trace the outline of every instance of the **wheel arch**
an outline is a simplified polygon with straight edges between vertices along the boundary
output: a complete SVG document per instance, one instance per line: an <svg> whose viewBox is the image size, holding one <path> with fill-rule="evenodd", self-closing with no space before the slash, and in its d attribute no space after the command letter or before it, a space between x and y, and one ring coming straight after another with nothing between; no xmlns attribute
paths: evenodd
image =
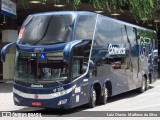
<svg viewBox="0 0 160 120"><path fill-rule="evenodd" d="M99 103L99 99L101 95L102 89L102 87L99 81L95 81L91 86L90 90L89 95L90 96L92 92L93 87L96 92L96 96L97 94L96 98L97 96L97 103ZM89 100L90 102L90 98L89 96Z"/></svg>

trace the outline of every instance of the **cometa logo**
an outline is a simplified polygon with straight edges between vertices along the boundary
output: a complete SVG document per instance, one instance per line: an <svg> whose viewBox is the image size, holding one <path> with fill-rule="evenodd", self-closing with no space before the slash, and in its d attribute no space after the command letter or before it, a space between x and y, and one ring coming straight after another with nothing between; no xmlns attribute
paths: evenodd
<svg viewBox="0 0 160 120"><path fill-rule="evenodd" d="M31 84L31 87L43 87L43 85L37 85Z"/></svg>
<svg viewBox="0 0 160 120"><path fill-rule="evenodd" d="M126 51L125 53L126 49L123 47L115 47L111 44L109 44L108 49L109 54L112 55L126 54Z"/></svg>

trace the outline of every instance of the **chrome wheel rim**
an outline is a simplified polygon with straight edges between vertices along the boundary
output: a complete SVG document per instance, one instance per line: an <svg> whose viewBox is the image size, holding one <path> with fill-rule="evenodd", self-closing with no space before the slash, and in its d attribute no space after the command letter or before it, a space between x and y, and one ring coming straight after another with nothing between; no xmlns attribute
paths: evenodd
<svg viewBox="0 0 160 120"><path fill-rule="evenodd" d="M106 87L105 90L104 94L105 100L106 100L108 96L108 91Z"/></svg>
<svg viewBox="0 0 160 120"><path fill-rule="evenodd" d="M142 81L143 79L142 84L142 90L145 90L145 80L143 78Z"/></svg>
<svg viewBox="0 0 160 120"><path fill-rule="evenodd" d="M147 90L149 87L149 80L147 79L146 86Z"/></svg>
<svg viewBox="0 0 160 120"><path fill-rule="evenodd" d="M96 98L96 91L94 89L92 95L93 93L93 101L95 104Z"/></svg>

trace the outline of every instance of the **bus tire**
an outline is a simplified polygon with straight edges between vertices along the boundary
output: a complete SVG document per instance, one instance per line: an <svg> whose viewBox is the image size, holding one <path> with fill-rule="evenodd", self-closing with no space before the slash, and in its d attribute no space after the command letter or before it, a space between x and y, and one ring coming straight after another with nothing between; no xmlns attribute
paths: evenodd
<svg viewBox="0 0 160 120"><path fill-rule="evenodd" d="M141 86L138 90L139 92L143 93L146 89L146 81L144 77L145 76L142 77Z"/></svg>
<svg viewBox="0 0 160 120"><path fill-rule="evenodd" d="M152 79L153 76L152 71L151 74L150 72L148 76L149 80L149 84L153 83L152 82L153 77Z"/></svg>
<svg viewBox="0 0 160 120"><path fill-rule="evenodd" d="M108 95L108 89L105 87L103 91L103 96L101 96L100 101L101 104L104 105L107 103Z"/></svg>
<svg viewBox="0 0 160 120"><path fill-rule="evenodd" d="M90 108L94 108L96 105L96 101L97 99L96 98L97 96L94 86L91 91L90 98L90 102L89 100L88 107Z"/></svg>

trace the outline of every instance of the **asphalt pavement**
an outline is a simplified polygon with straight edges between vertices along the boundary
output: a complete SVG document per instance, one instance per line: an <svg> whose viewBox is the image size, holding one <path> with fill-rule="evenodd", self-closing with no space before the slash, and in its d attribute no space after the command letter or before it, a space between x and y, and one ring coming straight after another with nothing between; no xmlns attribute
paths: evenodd
<svg viewBox="0 0 160 120"><path fill-rule="evenodd" d="M10 111L29 112L36 112L41 113L47 115L61 116L71 114L78 115L82 112L86 111L160 111L160 102L159 104L160 98L160 80L157 80L156 82L150 85L150 89L143 93L138 93L134 91L129 92L109 98L108 103L105 105L101 105L97 106L94 108L90 109L86 107L83 106L72 109L72 111L68 113L68 111L62 110L58 110L58 111L55 109L50 110L42 108L31 107L23 106L15 106L13 100L13 93L12 91L13 83L12 81L8 81L3 83L0 83L0 111ZM101 116L102 114L103 113L99 112L97 114L97 116ZM92 112L86 112L87 114L94 115ZM71 112L74 111L73 113Z"/></svg>

